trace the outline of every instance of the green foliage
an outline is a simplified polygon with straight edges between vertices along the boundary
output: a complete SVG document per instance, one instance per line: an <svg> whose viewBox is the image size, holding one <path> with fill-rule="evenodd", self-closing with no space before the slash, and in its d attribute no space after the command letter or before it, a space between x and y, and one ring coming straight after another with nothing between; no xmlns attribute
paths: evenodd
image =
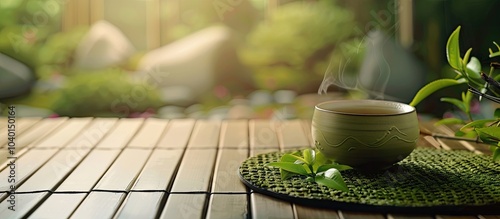
<svg viewBox="0 0 500 219"><path fill-rule="evenodd" d="M279 162L274 162L266 164L267 166L280 168L281 177L284 180L296 175L301 175L307 177L306 179L328 187L333 189L337 189L345 192L349 191L341 175L340 171L351 169L349 166L334 163L326 158L323 154L316 150L310 149L306 149L302 151L302 156L297 152L286 154L282 156Z"/></svg>
<svg viewBox="0 0 500 219"><path fill-rule="evenodd" d="M133 81L124 71L117 69L107 69L94 72L76 72L73 76L68 78L64 87L60 90L60 94L53 107L53 111L64 116L126 116L134 112L142 112L148 109L155 109L161 105L161 100L155 87L142 81Z"/></svg>
<svg viewBox="0 0 500 219"><path fill-rule="evenodd" d="M481 62L476 58L471 56L472 48L468 49L462 58L460 52L459 42L460 26L449 36L446 47L446 53L448 62L458 75L453 79L439 79L428 84L419 90L410 104L414 106L431 94L442 88L460 84L467 83L469 87L467 91L462 92L462 99L450 98L441 98L441 101L449 103L455 106L462 111L468 116L468 121L458 118L446 118L439 121L436 125L449 124L463 124L462 128L454 134L457 136L472 136L477 138L484 143L491 145L493 153L493 160L500 163L500 109L495 110L494 119L473 120L471 113L471 105L473 93L479 96L479 101L483 97L492 100L496 102L500 102L499 96L496 90L500 88L500 84L495 80L500 76L494 75L495 65L491 64L489 75L487 75L481 71ZM490 57L500 56L500 52L494 52L489 48ZM500 51L500 46L494 42L493 43ZM489 90L495 97L487 94Z"/></svg>
<svg viewBox="0 0 500 219"><path fill-rule="evenodd" d="M47 40L40 48L37 54L38 58L38 66L36 70L38 78L42 80L48 79L55 74L66 74L72 72L66 70L70 68L74 58L73 55L79 43L85 34L88 32L89 28L87 27L79 27L68 31L62 32L57 33L50 36Z"/></svg>
<svg viewBox="0 0 500 219"><path fill-rule="evenodd" d="M328 58L333 55L338 62L345 61L350 58L352 67L361 62L359 47L360 42L358 38L360 31L356 27L353 15L348 11L327 1L318 2L297 2L286 4L280 7L266 20L260 23L248 36L244 46L239 52L242 61L253 70L254 80L259 87L273 90L287 88L299 90L321 80L328 63ZM333 69L338 69L340 63L334 63ZM318 84L314 84L315 90Z"/></svg>
<svg viewBox="0 0 500 219"><path fill-rule="evenodd" d="M0 53L3 53L34 68L38 63L36 54L39 48L51 34L60 29L60 7L54 7L55 2L51 1L25 0L8 0L6 1L0 1Z"/></svg>
<svg viewBox="0 0 500 219"><path fill-rule="evenodd" d="M448 62L452 68L457 69L461 69L461 65L462 61L460 57L459 40L459 35L460 29L460 25L450 36L447 42L446 49L446 53Z"/></svg>
<svg viewBox="0 0 500 219"><path fill-rule="evenodd" d="M466 81L465 80L447 79L439 79L437 80L432 82L426 85L421 89L419 90L413 99L410 104L412 106L416 106L417 105L423 100L431 94L443 88L455 85L466 83Z"/></svg>

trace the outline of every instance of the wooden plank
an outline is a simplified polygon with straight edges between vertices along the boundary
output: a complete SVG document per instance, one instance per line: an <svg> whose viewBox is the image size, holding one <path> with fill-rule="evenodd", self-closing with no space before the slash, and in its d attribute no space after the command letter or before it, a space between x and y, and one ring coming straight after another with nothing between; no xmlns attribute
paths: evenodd
<svg viewBox="0 0 500 219"><path fill-rule="evenodd" d="M86 128L76 137L70 142L69 142L65 148L70 149L80 149L91 148L95 147L98 142L111 130L113 126L117 123L118 119L114 118L95 118L90 125Z"/></svg>
<svg viewBox="0 0 500 219"><path fill-rule="evenodd" d="M120 150L116 149L114 150L92 150L89 154L78 166L64 181L56 190L58 192L89 192L99 180L115 159L118 154L119 154Z"/></svg>
<svg viewBox="0 0 500 219"><path fill-rule="evenodd" d="M128 142L132 138L143 122L145 120L137 118L139 119L120 119L114 129L95 147L98 148L102 148L117 149L125 147Z"/></svg>
<svg viewBox="0 0 500 219"><path fill-rule="evenodd" d="M257 193L251 193L251 213L252 217L256 219L267 218L294 218L294 212L291 203L287 202Z"/></svg>
<svg viewBox="0 0 500 219"><path fill-rule="evenodd" d="M305 119L303 120L302 121L302 125L304 132L306 135L309 141L310 145L314 145L314 143L312 139L311 124L312 123L310 119Z"/></svg>
<svg viewBox="0 0 500 219"><path fill-rule="evenodd" d="M193 130L193 133L190 139L188 146L190 148L217 148L219 139L221 122L220 120L197 120Z"/></svg>
<svg viewBox="0 0 500 219"><path fill-rule="evenodd" d="M122 201L125 196L125 193L115 192L100 192L96 191L90 193L77 209L71 217L76 219L79 218L85 219L90 218L111 218L115 213L120 205Z"/></svg>
<svg viewBox="0 0 500 219"><path fill-rule="evenodd" d="M436 139L440 144L443 149L448 150L468 150L467 148L462 145L459 141L450 139L442 138L436 138Z"/></svg>
<svg viewBox="0 0 500 219"><path fill-rule="evenodd" d="M173 149L169 150L161 149L155 149L152 153L141 173L137 179L135 184L131 190L136 191L143 191L147 190L160 191L167 190L168 187L173 178L178 166L180 160L183 154L183 149Z"/></svg>
<svg viewBox="0 0 500 219"><path fill-rule="evenodd" d="M59 126L65 122L68 118L64 117L58 117L60 118L56 118L44 119L33 127L28 130L24 133L16 138L17 142L16 143L16 149L18 150L27 146L35 142L39 139L44 139L42 138L48 135Z"/></svg>
<svg viewBox="0 0 500 219"><path fill-rule="evenodd" d="M248 156L248 149L220 149L218 155L217 162L215 168L214 179L212 185L212 193L246 193L246 188L239 179L238 173L238 169L240 165Z"/></svg>
<svg viewBox="0 0 500 219"><path fill-rule="evenodd" d="M86 149L84 150L64 150L60 151L56 154L24 183L22 185L17 191L20 192L51 191L52 191L57 184L65 178L70 172L88 153L90 149Z"/></svg>
<svg viewBox="0 0 500 219"><path fill-rule="evenodd" d="M153 150L139 149L128 148L123 150L123 151L101 179L95 187L94 190L117 191L128 191L134 183L136 178L142 169L152 151Z"/></svg>
<svg viewBox="0 0 500 219"><path fill-rule="evenodd" d="M466 142L469 144L473 147L474 147L475 151L478 151L482 153L482 154L491 155L492 153L491 148L490 150L490 145L489 145L482 143L470 142Z"/></svg>
<svg viewBox="0 0 500 219"><path fill-rule="evenodd" d="M297 148L312 147L303 129L301 120L283 120L278 127L278 136L280 141L280 145L283 150Z"/></svg>
<svg viewBox="0 0 500 219"><path fill-rule="evenodd" d="M61 148L78 134L91 122L92 118L73 118L64 122L64 124L60 126L57 130L32 146L38 148L48 148L52 147L57 148Z"/></svg>
<svg viewBox="0 0 500 219"><path fill-rule="evenodd" d="M278 141L276 131L275 122L268 120L250 120L249 125L250 147L253 148L274 148L278 149Z"/></svg>
<svg viewBox="0 0 500 219"><path fill-rule="evenodd" d="M78 206L85 198L87 195L87 193L80 193L62 194L54 193L49 196L30 216L30 218L49 218L53 219L58 218L68 218Z"/></svg>
<svg viewBox="0 0 500 219"><path fill-rule="evenodd" d="M27 117L29 118L22 117L24 118L16 118L15 123L15 131L16 137L20 136L23 132L27 130L41 120L41 118L33 117ZM0 122L0 136L2 136L0 139L0 146L5 147L8 142L8 139L3 136L7 136L8 132L8 128L7 124L8 124L7 120Z"/></svg>
<svg viewBox="0 0 500 219"><path fill-rule="evenodd" d="M239 218L244 219L249 218L248 211L248 203L246 194L214 194L211 195L208 209L206 218L211 219L234 219Z"/></svg>
<svg viewBox="0 0 500 219"><path fill-rule="evenodd" d="M141 218L155 218L159 210L159 207L162 201L162 199L165 193L163 192L130 192L124 202L123 206L117 214L116 218L128 218L132 219Z"/></svg>
<svg viewBox="0 0 500 219"><path fill-rule="evenodd" d="M428 121L419 121L419 127L421 132L426 134L429 135L439 135L450 136L454 136L454 132L450 129L443 125L435 126L435 122L437 122L437 120L432 120Z"/></svg>
<svg viewBox="0 0 500 219"><path fill-rule="evenodd" d="M172 187L171 192L207 192L210 184L216 155L216 149L188 149L185 153L181 163L176 177Z"/></svg>
<svg viewBox="0 0 500 219"><path fill-rule="evenodd" d="M248 120L227 120L223 121L221 131L221 138L219 146L222 148L240 148L247 149L249 145L248 142Z"/></svg>
<svg viewBox="0 0 500 219"><path fill-rule="evenodd" d="M478 215L478 218L481 219L500 219L500 215Z"/></svg>
<svg viewBox="0 0 500 219"><path fill-rule="evenodd" d="M432 219L435 218L431 215L425 215L403 214L388 214L387 217L387 219Z"/></svg>
<svg viewBox="0 0 500 219"><path fill-rule="evenodd" d="M385 216L382 214L373 213L363 212L342 211L339 211L339 215L341 218L348 219L385 219Z"/></svg>
<svg viewBox="0 0 500 219"><path fill-rule="evenodd" d="M435 219L477 219L477 217L472 215L466 215L462 216L458 215L436 215Z"/></svg>
<svg viewBox="0 0 500 219"><path fill-rule="evenodd" d="M0 180L0 191L9 191L10 184L7 180L10 174L11 167L15 170L16 186L19 186L48 160L58 151L55 149L47 149L45 150L31 150L26 153L22 156L16 160L9 160L8 162L14 161L15 165L13 166L9 166L0 172L0 179L6 179L4 180Z"/></svg>
<svg viewBox="0 0 500 219"><path fill-rule="evenodd" d="M331 209L317 208L306 206L299 205L295 205L295 207L297 214L297 218L300 219L309 219L307 218L316 219L337 219L340 217L339 216L336 210Z"/></svg>
<svg viewBox="0 0 500 219"><path fill-rule="evenodd" d="M418 140L417 143L417 147L430 148L440 148L440 146L438 142L431 136L420 135Z"/></svg>
<svg viewBox="0 0 500 219"><path fill-rule="evenodd" d="M144 123L144 124L128 145L128 147L148 148L152 148L156 146L156 144L164 131L164 130L167 125L167 120L152 118L148 118Z"/></svg>
<svg viewBox="0 0 500 219"><path fill-rule="evenodd" d="M170 120L166 129L165 133L160 140L157 147L162 148L185 148L189 140L193 128L196 120L190 119L180 119L178 120Z"/></svg>
<svg viewBox="0 0 500 219"><path fill-rule="evenodd" d="M30 212L32 208L36 206L49 192L43 192L41 193L33 193L19 194L15 194L15 198L12 200L15 200L15 205L14 207L15 211L10 210L9 207L11 204L8 199L3 200L0 204L0 214L2 219L19 218L23 218L26 214Z"/></svg>
<svg viewBox="0 0 500 219"><path fill-rule="evenodd" d="M186 219L202 218L204 211L206 199L207 194L170 194L168 198L165 206L160 217L160 218L165 219L169 218Z"/></svg>

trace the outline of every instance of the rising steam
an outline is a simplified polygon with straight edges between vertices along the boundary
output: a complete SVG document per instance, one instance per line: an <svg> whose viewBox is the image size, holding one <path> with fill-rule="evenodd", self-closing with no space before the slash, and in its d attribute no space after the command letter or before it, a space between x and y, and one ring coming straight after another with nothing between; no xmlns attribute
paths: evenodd
<svg viewBox="0 0 500 219"><path fill-rule="evenodd" d="M356 53L352 56L346 57L331 57L329 64L325 72L323 80L318 90L318 94L326 94L329 87L333 85L333 86L347 90L360 92L373 99L398 99L393 97L388 97L385 93L391 74L391 69L389 64L384 56L383 47L384 42L387 38L381 38L376 34L369 34L367 37L363 38L359 44L358 44ZM362 64L357 68L359 72L348 72L347 67L351 64L351 60L357 56L363 55L362 49L364 52L364 56ZM341 64L334 66L334 60Z"/></svg>

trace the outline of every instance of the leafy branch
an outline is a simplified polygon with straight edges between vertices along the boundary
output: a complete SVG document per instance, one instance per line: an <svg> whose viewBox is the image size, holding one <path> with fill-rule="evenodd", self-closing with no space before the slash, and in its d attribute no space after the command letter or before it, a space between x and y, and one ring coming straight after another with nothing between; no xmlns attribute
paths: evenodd
<svg viewBox="0 0 500 219"><path fill-rule="evenodd" d="M304 149L301 154L300 151L285 154L281 157L279 162L272 162L265 165L267 166L280 168L280 173L283 180L289 179L290 177L298 175L305 176L307 181L314 182L318 184L326 186L330 188L347 192L348 188L343 179L340 172L352 168L346 165L337 164L326 158L323 154L316 150L312 149Z"/></svg>
<svg viewBox="0 0 500 219"><path fill-rule="evenodd" d="M441 99L442 102L447 102L455 106L467 115L468 120L456 118L446 118L437 122L438 125L447 124L458 124L463 125L461 129L454 134L457 136L466 136L475 137L482 142L490 145L493 153L493 160L500 163L500 108L497 108L492 119L474 120L471 113L471 103L475 94L481 102L482 97L494 102L500 103L500 83L498 82L500 75L495 75L495 69L500 68L500 63L492 62L490 66L489 74L482 72L482 67L480 61L474 56L471 57L472 47L467 50L463 57L461 57L459 42L459 36L461 27L459 26L450 36L447 42L446 49L447 61L457 74L456 78L450 79L439 79L429 83L419 90L409 105L415 106L431 94L443 88L463 84L468 84L467 90L462 92L461 99L451 98L446 97ZM499 51L495 52L489 48L490 58L500 56L500 47L495 41L493 43Z"/></svg>

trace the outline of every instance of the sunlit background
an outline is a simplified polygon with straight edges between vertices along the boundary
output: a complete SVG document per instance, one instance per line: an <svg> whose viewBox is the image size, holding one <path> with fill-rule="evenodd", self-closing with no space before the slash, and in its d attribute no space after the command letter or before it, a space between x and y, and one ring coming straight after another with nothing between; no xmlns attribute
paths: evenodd
<svg viewBox="0 0 500 219"><path fill-rule="evenodd" d="M464 48L474 47L474 55L486 65L490 62L487 55L493 41L500 41L500 24L496 17L500 2L492 0L340 0L336 1L326 0L1 0L0 5L0 97L1 109L15 103L19 116L96 116L186 118L310 118L315 103L338 98L372 98L410 102L417 90L429 81L454 74L446 62L445 45L449 35L457 26L462 25L461 44ZM421 112L441 116L450 110L451 106L439 103L439 93L418 106ZM460 96L460 91L449 89L440 92L449 96Z"/></svg>

